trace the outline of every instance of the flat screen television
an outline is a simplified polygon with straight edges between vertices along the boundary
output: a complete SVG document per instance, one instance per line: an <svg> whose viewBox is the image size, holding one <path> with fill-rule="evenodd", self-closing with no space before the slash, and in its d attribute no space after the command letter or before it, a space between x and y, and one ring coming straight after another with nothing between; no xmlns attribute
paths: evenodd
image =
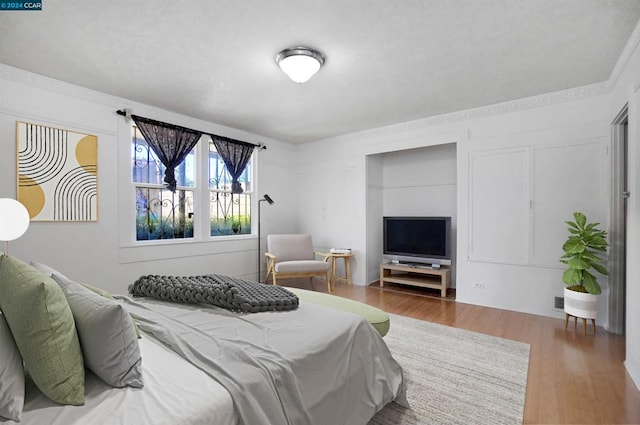
<svg viewBox="0 0 640 425"><path fill-rule="evenodd" d="M383 217L383 253L387 256L396 256L400 262L410 262L444 264L451 264L451 217Z"/></svg>

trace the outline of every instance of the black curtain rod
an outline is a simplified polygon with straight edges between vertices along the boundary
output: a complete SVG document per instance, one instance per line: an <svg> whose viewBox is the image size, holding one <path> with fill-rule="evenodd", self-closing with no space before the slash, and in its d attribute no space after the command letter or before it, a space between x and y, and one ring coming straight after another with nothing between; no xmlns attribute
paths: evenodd
<svg viewBox="0 0 640 425"><path fill-rule="evenodd" d="M240 143L253 146L262 149L267 149L266 145L262 144L256 144L248 142L241 141L233 139L223 136L215 135L215 134L202 131L193 129L187 129L189 130L197 132L208 135L214 137L223 139L237 143ZM123 109L115 111L117 114L125 117L130 119L131 115L128 111ZM171 125L173 124L168 124ZM183 127L186 128L188 127Z"/></svg>

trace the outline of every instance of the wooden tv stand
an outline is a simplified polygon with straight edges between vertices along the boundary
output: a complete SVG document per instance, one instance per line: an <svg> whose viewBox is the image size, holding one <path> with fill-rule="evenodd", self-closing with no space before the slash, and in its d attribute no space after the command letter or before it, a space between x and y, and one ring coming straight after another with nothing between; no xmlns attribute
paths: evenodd
<svg viewBox="0 0 640 425"><path fill-rule="evenodd" d="M410 265L388 263L380 265L380 287L384 287L384 283L392 283L422 287L433 289L440 289L442 298L445 298L449 284L450 268L442 266L440 269L433 269L429 267L418 267Z"/></svg>

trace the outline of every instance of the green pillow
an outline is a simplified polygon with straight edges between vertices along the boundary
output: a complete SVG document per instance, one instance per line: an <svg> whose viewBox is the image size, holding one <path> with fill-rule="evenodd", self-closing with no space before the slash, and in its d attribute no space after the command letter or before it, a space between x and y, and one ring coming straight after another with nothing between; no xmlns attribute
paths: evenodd
<svg viewBox="0 0 640 425"><path fill-rule="evenodd" d="M57 283L31 266L13 257L3 255L0 259L0 305L27 369L33 381L45 396L60 404L80 405L84 404L84 380L85 374L83 358L72 314L64 294Z"/></svg>

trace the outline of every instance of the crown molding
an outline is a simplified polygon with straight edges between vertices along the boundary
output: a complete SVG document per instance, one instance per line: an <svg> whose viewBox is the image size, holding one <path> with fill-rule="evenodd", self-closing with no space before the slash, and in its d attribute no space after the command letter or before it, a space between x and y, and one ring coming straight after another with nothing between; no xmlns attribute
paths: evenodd
<svg viewBox="0 0 640 425"><path fill-rule="evenodd" d="M640 22L638 22L618 59L608 79L607 84L610 91L616 84L622 73L626 67L637 48L640 43Z"/></svg>
<svg viewBox="0 0 640 425"><path fill-rule="evenodd" d="M363 137L383 137L387 134L396 134L400 132L411 132L431 127L444 126L455 123L516 112L579 100L607 94L611 91L611 86L608 81L604 82L538 95L490 105L443 114L366 130L319 140L317 142L332 140L343 140Z"/></svg>
<svg viewBox="0 0 640 425"><path fill-rule="evenodd" d="M544 94L470 109L455 112L426 118L415 121L421 125L441 125L456 122L464 121L515 112L569 102L607 94L610 90L608 82L598 83Z"/></svg>

